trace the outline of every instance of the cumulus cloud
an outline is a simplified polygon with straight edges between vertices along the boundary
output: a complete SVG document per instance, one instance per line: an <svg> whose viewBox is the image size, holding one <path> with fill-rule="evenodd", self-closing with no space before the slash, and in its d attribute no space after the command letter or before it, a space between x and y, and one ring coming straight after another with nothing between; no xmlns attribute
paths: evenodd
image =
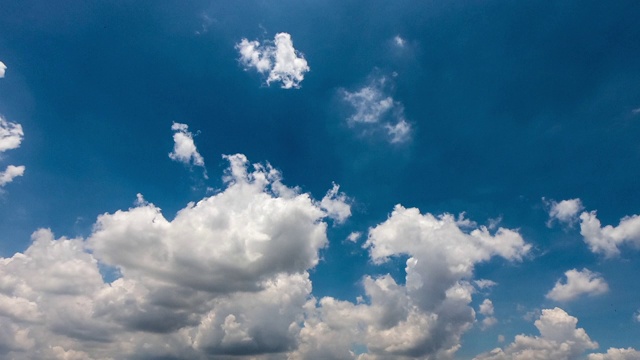
<svg viewBox="0 0 640 360"><path fill-rule="evenodd" d="M494 307L492 302L490 299L486 299L479 305L479 313L485 317L482 321L482 328L485 329L494 325L497 323L497 319L493 316L494 314Z"/></svg>
<svg viewBox="0 0 640 360"><path fill-rule="evenodd" d="M347 124L351 127L357 127L366 133L373 132L383 132L390 143L401 143L406 141L410 138L411 130L411 126L405 119L403 105L387 94L387 89L389 80L386 76L373 77L369 84L357 90L352 92L342 89L341 92L342 98L353 110L352 115L347 118Z"/></svg>
<svg viewBox="0 0 640 360"><path fill-rule="evenodd" d="M540 332L540 336L517 335L513 343L504 348L498 348L474 358L476 360L509 360L540 359L571 360L578 359L585 351L597 348L598 344L590 339L584 329L576 327L578 319L567 314L563 309L557 308L543 310L540 318L533 323Z"/></svg>
<svg viewBox="0 0 640 360"><path fill-rule="evenodd" d="M470 282L476 264L490 260L494 255L513 261L519 261L529 250L529 246L516 231L501 228L492 235L485 227L469 228L473 223L447 214L442 215L422 214L415 208L408 209L398 205L386 221L370 229L365 246L373 262L379 264L389 261L391 257L407 256L405 285L398 284L389 274L378 277L366 276L363 280L365 296L355 303L325 297L309 305L304 326L301 332L301 343L293 359L317 358L340 359L428 358L451 359L460 346L460 337L475 323L475 312L470 306L475 289ZM368 349L365 354L357 355L351 351L354 345Z"/></svg>
<svg viewBox="0 0 640 360"><path fill-rule="evenodd" d="M12 182L14 178L21 176L23 176L25 170L25 166L19 166L9 165L4 172L0 172L0 187L2 187L8 183Z"/></svg>
<svg viewBox="0 0 640 360"><path fill-rule="evenodd" d="M548 226L551 226L552 222L555 220L561 223L567 224L571 226L578 220L578 215L584 208L579 198L567 200L563 200L559 202L553 200L547 201L543 197L543 201L549 206L549 219L547 223Z"/></svg>
<svg viewBox="0 0 640 360"><path fill-rule="evenodd" d="M579 271L575 269L565 271L566 281L564 284L559 279L553 288L546 296L548 298L557 301L563 302L573 300L582 295L587 295L592 296L602 294L609 290L608 284L600 274L594 273L587 269Z"/></svg>
<svg viewBox="0 0 640 360"><path fill-rule="evenodd" d="M406 40L401 37L400 35L396 35L394 38L394 43L399 47L404 47L406 43Z"/></svg>
<svg viewBox="0 0 640 360"><path fill-rule="evenodd" d="M7 67L1 60L0 63L0 78L4 78Z"/></svg>
<svg viewBox="0 0 640 360"><path fill-rule="evenodd" d="M632 245L637 248L640 247L640 215L634 215L622 218L616 227L609 225L602 227L595 211L584 212L580 215L581 225L580 223L581 234L592 252L603 255L608 258L616 257L620 254L619 246L626 244Z"/></svg>
<svg viewBox="0 0 640 360"><path fill-rule="evenodd" d="M609 348L606 353L592 354L588 354L588 360L635 360L640 359L640 352L632 348Z"/></svg>
<svg viewBox="0 0 640 360"><path fill-rule="evenodd" d="M240 61L247 69L253 68L260 73L267 75L266 83L269 85L273 82L280 82L282 88L287 89L296 88L300 87L300 83L304 80L304 74L310 70L310 69L303 55L293 47L293 43L290 34L283 32L275 35L273 42L265 42L261 44L257 41L248 41L245 37L236 45L236 49L240 52Z"/></svg>
<svg viewBox="0 0 640 360"><path fill-rule="evenodd" d="M22 127L20 124L7 121L6 119L0 116L0 153L8 150L15 149L19 147L22 141L24 135Z"/></svg>
<svg viewBox="0 0 640 360"><path fill-rule="evenodd" d="M0 259L0 356L14 359L45 358L202 358L285 353L296 348L311 288L308 271L318 263L320 249L328 245L326 217L333 216L309 195L281 183L279 173L269 165L254 164L251 169L245 155L238 154L224 157L231 163L225 175L225 189L218 194L187 205L171 221L164 218L160 209L139 195L133 208L100 215L88 239L55 238L49 229L35 231L32 245L23 253ZM336 187L328 193L341 219L347 217L345 208L337 205L339 194ZM120 276L106 283L99 271L103 267L112 267Z"/></svg>
<svg viewBox="0 0 640 360"><path fill-rule="evenodd" d="M193 134L188 129L188 125L174 122L171 128L174 132L173 138L174 142L174 150L168 155L172 160L180 162L186 165L191 165L201 167L205 166L203 158L197 149L193 139ZM206 171L205 176L206 178Z"/></svg>

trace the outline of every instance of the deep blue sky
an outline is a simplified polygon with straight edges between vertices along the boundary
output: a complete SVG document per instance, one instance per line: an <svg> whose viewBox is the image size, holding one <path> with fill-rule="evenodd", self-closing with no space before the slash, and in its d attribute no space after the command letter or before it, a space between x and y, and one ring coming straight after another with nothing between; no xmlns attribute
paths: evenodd
<svg viewBox="0 0 640 360"><path fill-rule="evenodd" d="M640 287L635 279L640 269L637 249L627 245L618 259L608 259L590 252L577 226L547 225L548 207L541 198L558 200L580 198L587 211L596 210L602 225L617 225L621 218L640 213L640 112L640 34L640 4L636 1L435 1L208 1L172 2L24 1L4 3L0 8L0 60L8 66L5 78L0 80L0 115L23 126L25 136L21 147L2 154L0 166L25 164L26 174L4 187L0 199L0 256L9 257L28 248L32 231L48 227L58 236L89 237L97 215L131 207L138 192L161 209L169 220L189 202L205 197L207 187L222 188L221 174L227 165L220 155L243 153L253 162L269 162L282 172L285 183L320 199L335 181L352 201L352 216L345 224L328 228L330 246L321 252L323 259L311 272L313 295L353 301L362 293L362 276L389 273L404 284L404 259L380 266L373 265L360 245L343 241L351 231L365 231L387 219L395 204L419 208L422 213L460 213L482 225L501 217L500 226L518 230L533 249L520 264L497 259L476 267L476 278L491 279L499 284L490 291L499 324L484 331L477 325L464 335L458 357L464 359L497 346L497 334L505 335L508 344L518 333L538 334L530 321L523 320L524 312L558 305L544 296L567 270L587 268L602 275L611 289L604 295L580 298L562 306L604 351L609 347L640 347L640 324L633 315L640 307ZM341 98L343 91L356 91L380 75L392 81L386 93L402 104L405 118L413 126L410 140L392 145L378 133L368 136L346 125L351 109ZM266 87L260 74L242 68L235 45L243 38L269 41L278 32L288 32L311 68L298 89L283 90L276 83ZM170 159L172 122L187 123L206 165L210 180ZM406 41L401 48L393 42L397 35ZM481 295L473 300L474 309L482 300Z"/></svg>

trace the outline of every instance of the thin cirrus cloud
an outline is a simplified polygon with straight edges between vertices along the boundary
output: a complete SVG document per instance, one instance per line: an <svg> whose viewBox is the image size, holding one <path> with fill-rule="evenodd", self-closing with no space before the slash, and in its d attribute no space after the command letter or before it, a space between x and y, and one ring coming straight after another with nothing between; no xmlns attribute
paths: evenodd
<svg viewBox="0 0 640 360"><path fill-rule="evenodd" d="M342 99L351 109L353 113L345 120L349 126L366 134L377 133L383 133L386 139L391 143L403 143L410 139L412 128L410 124L405 118L404 107L402 103L393 99L388 93L388 89L390 81L388 77L384 76L374 76L368 84L357 90L353 91L342 89L340 91Z"/></svg>
<svg viewBox="0 0 640 360"><path fill-rule="evenodd" d="M282 88L286 89L299 88L304 76L310 69L306 60L302 54L294 48L292 39L290 34L283 32L275 34L273 42L267 41L261 44L258 40L250 41L244 37L236 46L240 56L239 60L246 69L254 69L260 73L267 76L265 81L268 86L274 82L280 82Z"/></svg>
<svg viewBox="0 0 640 360"><path fill-rule="evenodd" d="M548 298L557 301L564 302L573 300L583 295L595 296L605 293L609 290L608 284L600 274L594 273L587 269L579 271L575 269L565 271L566 282L562 283L560 279L546 296Z"/></svg>

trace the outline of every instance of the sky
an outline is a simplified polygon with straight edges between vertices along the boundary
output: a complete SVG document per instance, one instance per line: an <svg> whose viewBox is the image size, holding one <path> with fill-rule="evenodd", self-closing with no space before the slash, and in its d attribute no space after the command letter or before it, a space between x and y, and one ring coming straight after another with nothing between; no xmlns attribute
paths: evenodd
<svg viewBox="0 0 640 360"><path fill-rule="evenodd" d="M0 359L268 359L619 360L640 359L640 161L640 4L636 1L334 1L26 1L0 4Z"/></svg>

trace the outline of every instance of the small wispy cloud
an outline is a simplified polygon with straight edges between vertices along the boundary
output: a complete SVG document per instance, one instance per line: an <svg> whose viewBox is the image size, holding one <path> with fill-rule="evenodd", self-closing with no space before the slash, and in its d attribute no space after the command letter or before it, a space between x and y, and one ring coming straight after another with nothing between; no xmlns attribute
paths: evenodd
<svg viewBox="0 0 640 360"><path fill-rule="evenodd" d="M378 76L372 78L368 84L354 91L341 90L342 100L352 107L352 113L346 120L348 125L353 128L358 128L366 132L383 132L390 143L400 143L408 141L410 137L412 129L411 125L406 119L404 113L404 107L402 103L394 99L388 92L389 84L390 80L385 76Z"/></svg>

